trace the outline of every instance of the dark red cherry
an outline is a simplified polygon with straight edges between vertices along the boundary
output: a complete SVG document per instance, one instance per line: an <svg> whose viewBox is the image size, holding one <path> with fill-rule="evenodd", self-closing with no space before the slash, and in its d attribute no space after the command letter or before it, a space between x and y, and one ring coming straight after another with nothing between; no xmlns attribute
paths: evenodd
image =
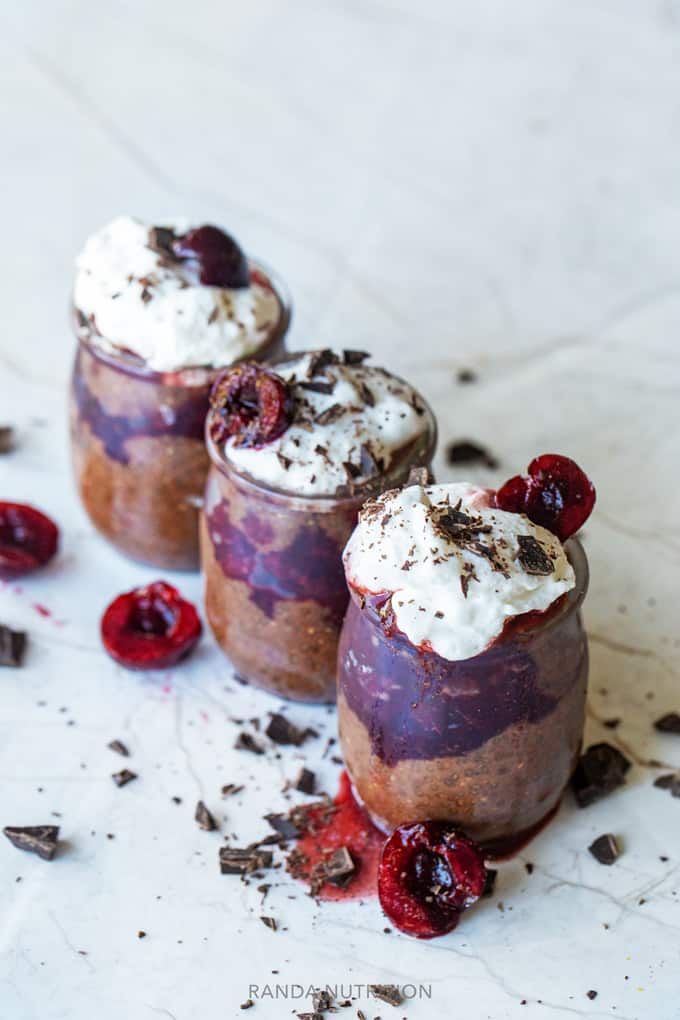
<svg viewBox="0 0 680 1020"><path fill-rule="evenodd" d="M216 442L223 442L229 437L234 437L238 446L259 447L279 437L290 426L293 415L293 401L288 384L281 377L253 362L244 362L224 372L214 383L210 399L213 416L211 427L211 437Z"/></svg>
<svg viewBox="0 0 680 1020"><path fill-rule="evenodd" d="M514 476L496 492L495 502L499 509L524 514L533 522L553 532L563 542L580 529L592 512L596 498L595 488L589 478L573 460L564 456L553 454L545 454L533 459L528 468L528 476Z"/></svg>
<svg viewBox="0 0 680 1020"><path fill-rule="evenodd" d="M192 651L202 632L202 625L194 606L182 598L178 590L161 580L120 595L108 606L101 620L101 634L104 647L110 656L128 669L141 670L159 669L171 666L187 656Z"/></svg>
<svg viewBox="0 0 680 1020"><path fill-rule="evenodd" d="M0 502L0 578L9 579L32 572L47 563L56 554L59 538L59 531L56 525L50 518L31 506L8 502Z"/></svg>
<svg viewBox="0 0 680 1020"><path fill-rule="evenodd" d="M455 928L464 909L478 900L484 891L487 873L479 848L462 832L447 822L426 821L399 825L384 845L378 873L378 892L382 909L397 928L407 934L424 939L443 935Z"/></svg>
<svg viewBox="0 0 680 1020"><path fill-rule="evenodd" d="M237 242L229 235L215 226L204 225L174 239L172 243L172 248L176 256L184 262L186 267L194 271L200 284L234 289L248 287L250 283L250 272L247 259Z"/></svg>

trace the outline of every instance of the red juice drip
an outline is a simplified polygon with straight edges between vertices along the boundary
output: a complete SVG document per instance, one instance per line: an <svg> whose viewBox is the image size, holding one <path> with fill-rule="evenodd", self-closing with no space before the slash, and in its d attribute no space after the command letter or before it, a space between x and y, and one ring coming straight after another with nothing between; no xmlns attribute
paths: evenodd
<svg viewBox="0 0 680 1020"><path fill-rule="evenodd" d="M337 901L377 895L377 873L381 852L387 837L373 823L367 813L358 803L354 797L347 772L343 771L340 778L339 791L334 801L336 809L325 824L321 825L316 831L305 834L297 841L297 849L308 858L304 869L310 874L315 865L327 860L330 854L324 851L332 851L345 846L351 854L357 869L351 881L343 889L326 882L318 894L319 899Z"/></svg>

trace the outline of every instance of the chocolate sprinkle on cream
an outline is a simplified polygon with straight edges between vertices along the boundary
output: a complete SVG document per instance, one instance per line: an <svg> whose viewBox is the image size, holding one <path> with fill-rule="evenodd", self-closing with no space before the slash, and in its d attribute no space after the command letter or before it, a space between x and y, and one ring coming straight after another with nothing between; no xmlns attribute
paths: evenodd
<svg viewBox="0 0 680 1020"><path fill-rule="evenodd" d="M56 852L59 833L59 827L51 825L21 827L9 826L3 828L3 833L16 848L26 852L33 853L45 860L52 861Z"/></svg>
<svg viewBox="0 0 680 1020"><path fill-rule="evenodd" d="M518 557L520 563L526 572L533 575L550 575L555 567L553 561L535 537L527 535L518 535L519 552Z"/></svg>
<svg viewBox="0 0 680 1020"><path fill-rule="evenodd" d="M314 420L316 424L324 426L329 425L338 420L344 413L344 408L338 403L332 405L318 415Z"/></svg>

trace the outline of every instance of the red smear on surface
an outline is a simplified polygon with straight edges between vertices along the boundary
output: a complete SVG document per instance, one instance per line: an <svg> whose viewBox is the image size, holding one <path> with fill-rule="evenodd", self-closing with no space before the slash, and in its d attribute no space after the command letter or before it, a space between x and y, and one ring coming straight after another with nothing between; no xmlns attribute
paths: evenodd
<svg viewBox="0 0 680 1020"><path fill-rule="evenodd" d="M38 614L46 618L51 617L51 612L48 608L43 605L38 603L33 603L32 607Z"/></svg>
<svg viewBox="0 0 680 1020"><path fill-rule="evenodd" d="M379 860L386 837L372 822L366 811L358 804L352 792L348 774L343 770L340 779L339 791L334 801L337 809L326 823L315 832L304 835L297 843L297 849L307 856L309 872L318 863L327 859L329 855L326 851L331 851L344 846L349 850L357 867L356 875L345 888L339 888L326 882L318 894L319 899L337 901L377 895L377 875ZM315 815L310 811L310 819Z"/></svg>

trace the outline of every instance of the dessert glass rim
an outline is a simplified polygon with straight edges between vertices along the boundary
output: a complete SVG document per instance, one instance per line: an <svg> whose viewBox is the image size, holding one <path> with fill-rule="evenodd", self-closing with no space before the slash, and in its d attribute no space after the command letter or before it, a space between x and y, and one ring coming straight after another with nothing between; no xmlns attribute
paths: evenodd
<svg viewBox="0 0 680 1020"><path fill-rule="evenodd" d="M531 618L526 627L519 629L511 628L509 632L504 630L488 645L478 653L465 659L448 660L432 649L423 654L433 655L445 662L460 663L472 661L484 655L502 649L508 642L527 643L540 634L546 633L580 609L588 590L590 573L587 557L581 541L577 537L573 536L562 544L575 573L575 585L544 611L524 613L508 618L507 622L511 625L525 617ZM348 581L347 584L351 598L361 613L366 611L357 603L362 593ZM390 637L418 649L403 632L399 631ZM381 627L379 616L369 610L365 615L374 626ZM382 593L365 593L377 595Z"/></svg>
<svg viewBox="0 0 680 1020"><path fill-rule="evenodd" d="M142 359L131 351L121 350L117 352L105 349L92 340L92 330L85 331L78 321L78 309L73 299L71 301L71 318L74 323L76 337L79 343L84 345L92 354L111 366L121 368L132 374L149 381L167 382L169 376L175 378L185 374L202 373L211 377L237 363L266 355L289 330L293 312L293 304L290 290L280 275L265 262L255 256L247 255L249 266L262 274L272 286L281 309L281 315L270 337L260 347L241 357L217 366L205 365L187 365L178 369L161 371L148 368ZM107 340L101 333L102 339Z"/></svg>
<svg viewBox="0 0 680 1020"><path fill-rule="evenodd" d="M399 485L398 479L404 474L404 463L400 462L383 474L377 475L352 489L348 486L347 491L309 495L304 495L275 487L260 481L234 465L214 441L210 433L210 425L214 413L211 407L206 418L205 439L211 462L218 470L240 484L244 490L265 495L273 502L288 505L295 503L300 511L330 512L340 504L362 504L369 499ZM436 418L430 404L416 388L395 373L389 372L392 378L415 391L425 410L427 444L415 462L410 462L407 468L430 465L437 446L438 430ZM311 348L307 350L286 352L272 361L266 362L265 366L275 369L277 364L283 364L319 349ZM416 450L422 436L418 436L407 445Z"/></svg>

